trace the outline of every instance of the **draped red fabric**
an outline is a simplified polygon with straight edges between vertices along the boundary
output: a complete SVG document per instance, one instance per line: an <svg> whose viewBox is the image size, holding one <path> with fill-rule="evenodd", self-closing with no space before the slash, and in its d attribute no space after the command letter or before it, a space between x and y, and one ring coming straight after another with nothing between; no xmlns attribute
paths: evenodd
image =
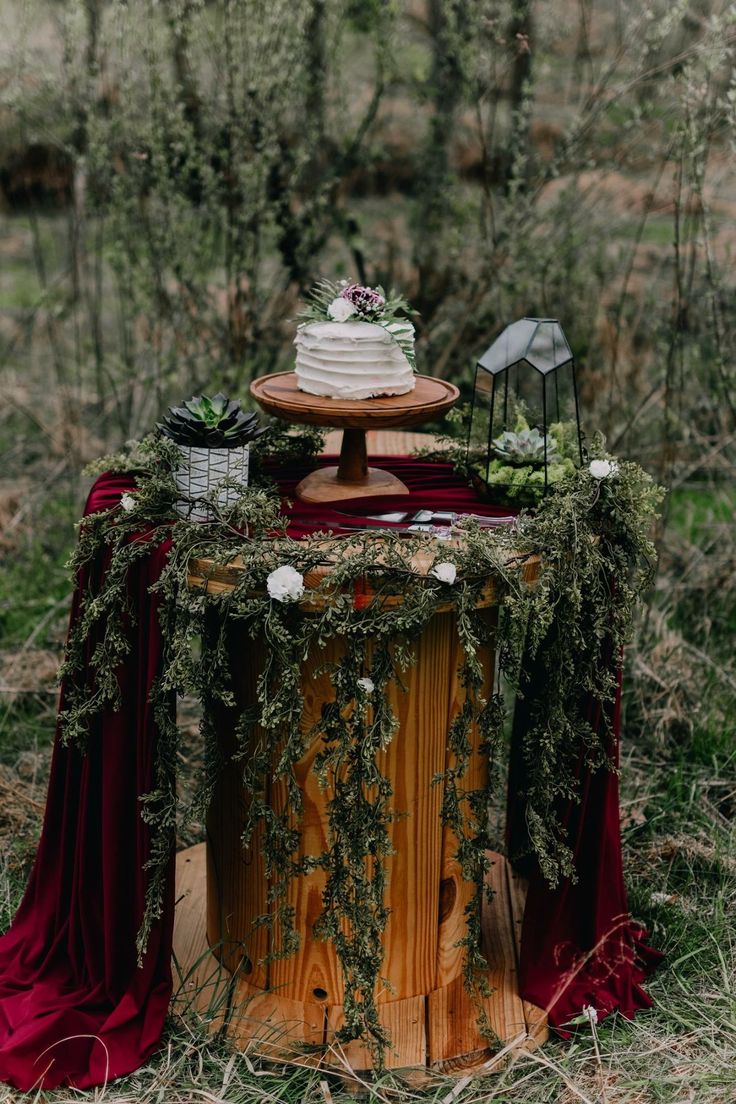
<svg viewBox="0 0 736 1104"><path fill-rule="evenodd" d="M563 1027L586 1006L594 1007L600 1020L615 1010L630 1020L636 1011L651 1006L651 1000L640 984L664 957L645 944L646 931L629 917L621 850L618 774L605 768L593 772L578 763L580 802L566 801L558 810L574 855L576 880L564 879L557 888L551 888L528 850L524 797L526 769L523 747L539 694L544 692L543 659L541 654L533 661L526 660L522 683L523 697L516 702L513 724L507 807L507 843L510 859L530 879L522 928L519 974L521 997L548 1011L549 1021L564 1037L570 1033ZM619 676L615 701L610 709L612 759L618 765L621 722L621 680ZM604 720L601 704L590 699L581 703L593 730L601 734Z"/></svg>
<svg viewBox="0 0 736 1104"><path fill-rule="evenodd" d="M173 854L164 914L154 928L142 968L136 966L135 941L143 910L146 881L143 867L149 852L149 830L141 821L139 798L151 788L156 732L148 697L163 658L156 597L148 592L164 566L169 544L162 544L131 568L128 585L133 621L128 627L132 649L120 668L121 709L104 711L91 729L87 754L55 744L42 834L29 885L10 930L0 940L0 1078L21 1089L96 1086L138 1068L158 1046L172 989L170 960L174 904ZM523 995L543 1007L553 1003L556 1024L587 1002L603 1012L619 1006L627 1016L649 1001L638 985L655 956L641 944L639 931L629 922L621 869L617 778L609 772L581 776L583 803L568 810L568 822L578 861L580 883L552 891L533 873L521 947ZM367 514L426 508L502 516L510 511L482 504L448 465L402 457L375 457L371 464L389 468L405 482L410 493L312 506L293 500L295 486L305 471L296 467L274 470L290 514L290 534L297 539L325 529L339 533L352 514L372 525ZM108 473L99 478L89 496L85 513L113 507L134 481ZM552 1000L570 967L607 935L617 917L622 921L596 958L597 967L578 973L566 1004ZM88 570L80 579L72 607L72 623L80 611L80 595L91 582ZM523 735L524 711L517 712L516 737ZM513 824L518 824L518 802L510 802ZM512 766L512 785L519 783L518 762ZM104 573L104 562L90 569Z"/></svg>
<svg viewBox="0 0 736 1104"><path fill-rule="evenodd" d="M136 966L135 942L144 907L145 880L143 869L149 850L149 831L140 818L139 796L152 788L152 770L156 731L148 702L149 689L162 661L156 599L147 592L166 562L167 546L160 546L131 569L128 591L137 620L129 628L132 650L118 673L123 698L119 712L105 711L93 726L86 755L55 743L42 834L27 890L9 932L0 939L0 1078L22 1090L70 1085L81 1088L100 1084L138 1068L159 1043L171 994L171 944L174 882L172 865L165 914L153 931L142 969ZM85 513L112 507L134 483L126 477L106 475L99 479L90 493ZM91 580L85 571L73 599L72 621L80 614L80 594Z"/></svg>

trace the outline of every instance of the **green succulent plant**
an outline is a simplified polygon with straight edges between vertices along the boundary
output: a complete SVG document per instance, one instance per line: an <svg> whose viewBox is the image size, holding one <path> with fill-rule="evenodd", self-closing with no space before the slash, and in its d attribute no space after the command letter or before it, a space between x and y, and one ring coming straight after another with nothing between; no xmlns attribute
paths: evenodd
<svg viewBox="0 0 736 1104"><path fill-rule="evenodd" d="M260 426L257 414L244 411L239 401L229 399L221 392L211 398L205 395L192 397L180 407L171 407L158 427L161 432L179 445L209 448L232 448L243 445L255 439L266 430Z"/></svg>
<svg viewBox="0 0 736 1104"><path fill-rule="evenodd" d="M506 431L492 441L492 447L496 458L512 466L528 465L533 467L539 465L544 465L546 459L548 465L555 463L560 459L555 441L544 436L536 427L531 429L522 429L517 432ZM545 440L546 442L546 458L545 455Z"/></svg>

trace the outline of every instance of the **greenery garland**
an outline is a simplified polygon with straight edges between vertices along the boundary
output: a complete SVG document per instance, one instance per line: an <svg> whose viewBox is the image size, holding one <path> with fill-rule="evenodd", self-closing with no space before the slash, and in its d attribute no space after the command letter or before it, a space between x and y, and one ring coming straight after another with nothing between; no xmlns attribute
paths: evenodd
<svg viewBox="0 0 736 1104"><path fill-rule="evenodd" d="M579 761L591 768L611 767L609 730L593 731L580 705L585 694L604 704L614 697L620 651L629 633L635 603L649 583L655 558L649 532L661 492L636 464L604 461L602 440L592 446L601 476L584 467L557 485L533 514L522 514L514 526L485 530L469 523L461 548L382 532L379 562L373 534L330 543L330 572L304 602L270 598L267 577L285 564L302 577L325 561L324 542L288 539L275 485L257 460L302 459L319 450L319 436L311 430L296 436L273 428L254 446L255 476L232 510L208 524L175 519L177 449L166 439L152 437L96 464L96 470L127 471L135 475L136 490L118 507L84 518L72 567L82 586L80 614L69 639L63 672L70 687L62 720L63 738L83 750L91 721L104 708L118 705L117 668L127 653L126 629L134 615L126 584L130 569L161 542L170 542L165 567L153 589L159 602L165 658L151 697L159 732L154 789L142 799L142 815L153 831L147 899L137 947L142 959L153 921L161 914L175 836L178 732L172 706L174 694L194 694L202 704L203 772L190 813L204 816L223 760L213 718L218 707L234 707L226 635L227 619L235 618L266 645L256 700L242 708L236 728L236 756L250 801L242 844L247 847L257 823L264 822L266 871L270 886L269 911L259 922L269 928L269 959L291 954L299 942L286 892L291 878L320 867L326 874L323 907L314 935L333 941L345 979L343 1040L362 1037L380 1065L388 1040L374 1000L382 960L381 939L388 917L384 899L386 858L390 854L391 784L379 768L379 753L394 738L398 723L385 692L414 661L413 645L440 605L454 607L463 656L459 676L465 699L447 734L451 766L435 781L443 783L442 818L458 838L457 862L478 892L467 907L466 984L481 991L480 908L486 862L488 807L495 780L493 768L483 789L470 789L473 726L478 726L482 754L494 767L503 738L507 714L500 694L484 699L482 657L490 630L477 608L479 593L490 576L498 589L501 623L496 642L500 667L518 693L528 663L540 664L546 681L523 744L529 783L524 797L530 849L550 883L575 876L573 860L557 811L561 800L577 798ZM315 738L324 741L315 766L324 784L333 781L325 853L299 859L301 795L294 768ZM346 641L343 656L328 669L334 692L314 730L305 732L300 677L302 658L337 633ZM237 555L242 565L235 588L226 594L190 589L186 577L193 557L225 565ZM457 571L453 583L442 572L419 575L410 568L412 555L428 548ZM283 783L289 799L279 813L265 799L270 774ZM522 567L534 556L541 561L534 586L524 582ZM404 600L397 608L383 600L398 591ZM353 597L369 583L370 593L361 603Z"/></svg>

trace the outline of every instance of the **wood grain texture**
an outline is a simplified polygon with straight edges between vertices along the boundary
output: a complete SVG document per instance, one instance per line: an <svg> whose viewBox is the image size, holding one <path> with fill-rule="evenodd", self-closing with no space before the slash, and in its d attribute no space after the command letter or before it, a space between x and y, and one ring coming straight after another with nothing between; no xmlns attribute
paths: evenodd
<svg viewBox="0 0 736 1104"><path fill-rule="evenodd" d="M457 662L455 623L452 614L435 615L417 644L416 663L403 675L405 690L393 685L388 694L400 728L388 747L378 755L378 766L393 785L392 807L400 814L388 828L394 853L386 860L388 879L386 901L391 911L384 938L385 956L381 972L395 992L385 989L378 998L385 1001L427 993L434 986L437 954L442 828L440 817L442 790L432 779L444 770L448 710L447 693ZM343 1002L342 974L332 945L313 938L312 928L320 913L325 875L318 870L290 881L286 901L294 909L295 925L301 936L301 946L291 957L271 963L267 984L291 1000L308 1001L321 992L331 1004ZM229 935L235 946L248 942L255 902L262 909L265 882L258 856L245 857L236 831L210 833L210 847L217 847L219 912L228 917ZM294 769L303 800L299 860L320 855L329 845L328 804L331 792L320 787L313 765L323 743L318 735ZM323 703L335 698L328 672L318 670L325 664L337 662L343 653L344 643L336 637L305 660L302 676L304 699L303 727L306 732L319 722ZM257 678L259 649L245 636L232 648L242 656L234 677L238 698L242 700ZM271 802L277 814L285 811L287 799L285 783L277 780L271 788ZM237 765L225 766L220 792L238 787ZM227 823L229 808L223 804L212 817L215 824ZM233 625L231 635L243 632ZM252 975L247 980L264 985Z"/></svg>
<svg viewBox="0 0 736 1104"><path fill-rule="evenodd" d="M389 828L394 853L387 862L389 879L385 899L391 911L384 936L384 960L381 972L395 992L384 990L377 996L380 1002L427 993L433 987L437 952L437 918L439 907L442 826L440 818L443 787L433 784L433 779L444 770L446 738L447 688L454 659L454 620L452 614L438 614L430 621L416 646L416 663L402 675L406 691L392 685L388 696L400 726L390 745L378 757L379 767L393 786L392 806L399 816Z"/></svg>
<svg viewBox="0 0 736 1104"><path fill-rule="evenodd" d="M296 494L302 501L315 504L341 501L355 498L394 495L407 496L410 492L406 485L391 473L383 469L366 467L359 477L354 479L341 475L341 467L323 467L311 472L300 481L296 488Z"/></svg>
<svg viewBox="0 0 736 1104"><path fill-rule="evenodd" d="M293 1001L278 991L263 991L244 978L231 976L210 953L205 932L206 905L204 887L205 847L202 843L177 855L177 902L174 935L175 987L172 1011L196 1016L214 1029L223 1028L237 1047L274 1060L326 1066L338 1071L370 1069L370 1056L361 1043L336 1044L335 1033L343 1023L342 1007L325 1001ZM488 1062L489 1056L498 1051L502 1041L520 1040L517 1049L532 1049L547 1037L545 1013L520 1000L516 988L516 939L525 890L523 879L517 879L503 857L489 852L491 863L490 883L496 895L483 917L484 942L493 961L488 979L495 992L482 1002L497 1042L484 1037L476 1028L477 1005L469 998L459 977L438 991L380 1004L380 1018L394 1038L394 1050L385 1056L389 1068L402 1069L432 1065L447 1072L471 1070ZM527 1026L516 1033L521 1018Z"/></svg>
<svg viewBox="0 0 736 1104"><path fill-rule="evenodd" d="M237 1045L250 1048L270 1057L287 1057L305 1047L322 1047L324 1043L326 1016L325 1007L315 1002L302 1002L289 999L277 991L262 991L242 979L236 984L231 1011L231 1025L227 1033Z"/></svg>
<svg viewBox="0 0 736 1104"><path fill-rule="evenodd" d="M508 861L505 865L507 885L506 890L509 902L515 937L514 941L517 953L517 977L518 975L518 961L520 952L522 927L527 893L527 881L515 871ZM528 1037L524 1047L531 1049L545 1042L549 1036L547 1012L529 1001L522 1001Z"/></svg>
<svg viewBox="0 0 736 1104"><path fill-rule="evenodd" d="M343 980L334 950L329 944L315 938L312 928L322 909L322 893L326 878L323 871L315 870L310 875L292 879L287 890L287 900L294 910L295 927L301 933L301 945L294 955L271 965L270 985L289 998L306 1001L314 998L315 992L324 994L330 1002L339 1003L343 998ZM313 767L316 756L323 749L322 738L317 736L295 767L295 776L302 794L303 806L300 844L297 857L318 856L327 846L326 807L328 796L320 787ZM342 641L334 639L327 641L323 650L311 652L302 667L302 688L304 699L302 725L305 732L320 721L322 703L334 698L334 691L327 672L318 670L322 664L335 661L342 652ZM272 791L272 803L278 813L286 807L287 797L285 783L276 781ZM292 824L298 825L297 817L292 817Z"/></svg>
<svg viewBox="0 0 736 1104"><path fill-rule="evenodd" d="M504 1044L526 1033L524 1010L517 990L517 954L514 923L508 893L505 857L488 852L491 864L487 879L494 898L484 905L482 917L482 946L489 964L486 980L491 990L490 997L468 993L461 974L428 995L428 1061L431 1066L448 1071L470 1068L483 1062ZM485 1013L494 1038L489 1038L479 1028L478 1017L481 1010Z"/></svg>
<svg viewBox="0 0 736 1104"><path fill-rule="evenodd" d="M177 854L176 871L176 885L177 903L175 913L173 940L173 981L172 1012L193 1015L212 1031L220 1029L230 1008L233 986L232 975L211 952L206 932L205 884L206 864L206 849L204 843Z"/></svg>
<svg viewBox="0 0 736 1104"><path fill-rule="evenodd" d="M439 418L453 406L459 397L459 389L452 384L432 377L416 375L414 390L405 395L379 397L367 400L347 400L315 396L299 390L294 372L274 373L255 380L250 385L250 393L267 413L293 423L355 428L411 426Z"/></svg>
<svg viewBox="0 0 736 1104"><path fill-rule="evenodd" d="M397 1069L427 1066L426 999L423 995L393 1001L381 1005L379 1018L383 1027L387 1029L393 1044L385 1056L385 1066L390 1069ZM343 1009L340 1005L329 1009L327 1019L326 1045L333 1051L325 1053L328 1064L335 1066L345 1065L357 1073L372 1070L373 1064L369 1048L359 1041L340 1043L335 1036L344 1023Z"/></svg>

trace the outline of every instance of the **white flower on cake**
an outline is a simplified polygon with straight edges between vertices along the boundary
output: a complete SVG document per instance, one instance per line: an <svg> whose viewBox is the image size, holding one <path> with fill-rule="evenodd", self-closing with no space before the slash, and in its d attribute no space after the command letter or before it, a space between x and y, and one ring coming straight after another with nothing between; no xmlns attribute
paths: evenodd
<svg viewBox="0 0 736 1104"><path fill-rule="evenodd" d="M304 577L290 565L284 565L269 573L266 583L268 594L272 599L283 603L300 599L304 593Z"/></svg>
<svg viewBox="0 0 736 1104"><path fill-rule="evenodd" d="M368 677L362 677L357 680L357 686L359 690L367 695L371 695L375 688L373 680Z"/></svg>
<svg viewBox="0 0 736 1104"><path fill-rule="evenodd" d="M120 505L123 510L127 512L132 511L135 507L135 497L126 491L121 497L120 501Z"/></svg>
<svg viewBox="0 0 736 1104"><path fill-rule="evenodd" d="M618 465L615 461L601 460L593 460L589 466L589 473L595 479L600 481L608 478L614 475L618 472Z"/></svg>
<svg viewBox="0 0 736 1104"><path fill-rule="evenodd" d="M356 307L346 298L339 296L332 300L327 309L327 313L332 320L338 322L344 322L356 314Z"/></svg>
<svg viewBox="0 0 736 1104"><path fill-rule="evenodd" d="M440 581L451 585L455 583L457 575L457 568L453 563L449 562L436 563L429 573Z"/></svg>

